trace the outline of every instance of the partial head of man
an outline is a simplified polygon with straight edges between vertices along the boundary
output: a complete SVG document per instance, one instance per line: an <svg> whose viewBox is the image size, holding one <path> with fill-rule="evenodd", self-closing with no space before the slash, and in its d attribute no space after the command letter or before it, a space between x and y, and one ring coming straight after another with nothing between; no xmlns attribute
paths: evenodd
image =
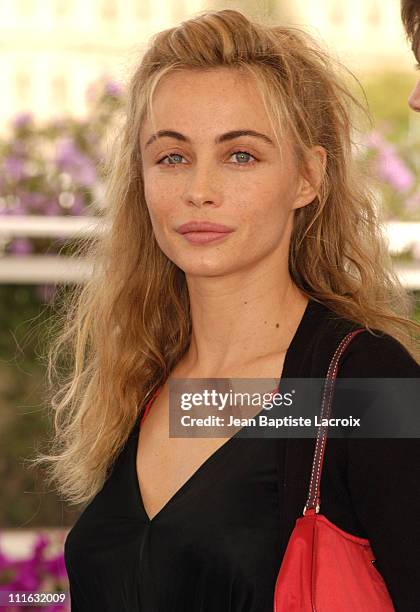
<svg viewBox="0 0 420 612"><path fill-rule="evenodd" d="M418 63L417 66L420 70L420 0L402 0L401 5L401 15L408 39L415 57ZM420 112L420 80L419 78L408 100L409 106L415 111Z"/></svg>

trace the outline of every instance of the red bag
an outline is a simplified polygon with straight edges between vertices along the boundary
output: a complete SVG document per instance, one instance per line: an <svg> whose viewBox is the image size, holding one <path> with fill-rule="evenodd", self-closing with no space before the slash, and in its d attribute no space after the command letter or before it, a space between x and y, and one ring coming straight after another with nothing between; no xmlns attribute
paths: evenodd
<svg viewBox="0 0 420 612"><path fill-rule="evenodd" d="M355 536L344 531L332 523L324 515L319 514L320 504L320 484L326 439L327 425L320 426L318 431L312 468L308 498L301 517L297 519L284 556L276 582L273 612L394 612L394 606L382 576L372 564L375 558L368 539ZM329 418L331 410L331 401L340 357L352 339L365 329L357 329L346 335L340 343L331 361L328 371L322 399L321 418Z"/></svg>

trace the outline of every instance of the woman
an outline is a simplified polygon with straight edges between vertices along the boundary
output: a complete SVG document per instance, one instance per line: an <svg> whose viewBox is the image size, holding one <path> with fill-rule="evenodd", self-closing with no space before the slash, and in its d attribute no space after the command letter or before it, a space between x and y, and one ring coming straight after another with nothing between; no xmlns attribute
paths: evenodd
<svg viewBox="0 0 420 612"><path fill-rule="evenodd" d="M73 372L54 398L56 432L54 451L49 457L51 477L69 502L88 503L67 537L65 550L73 611L235 611L260 612L272 610L275 582L290 534L305 504L314 447L314 439L239 438L169 438L168 378L251 378L322 377L339 342L350 329L365 327L345 353L338 375L345 377L419 377L418 325L409 319L409 301L394 275L377 223L375 208L351 158L350 106L355 102L332 68L328 59L310 38L293 29L254 24L236 10L209 11L155 36L133 76L128 96L127 119L109 181L106 214L109 229L93 247L94 275L74 299L66 328L52 354L51 372L64 346L74 354ZM420 601L420 571L417 557L419 497L419 446L416 440L333 439L328 442L321 485L324 515L344 530L369 539L397 610L412 610ZM146 405L149 411L139 427Z"/></svg>

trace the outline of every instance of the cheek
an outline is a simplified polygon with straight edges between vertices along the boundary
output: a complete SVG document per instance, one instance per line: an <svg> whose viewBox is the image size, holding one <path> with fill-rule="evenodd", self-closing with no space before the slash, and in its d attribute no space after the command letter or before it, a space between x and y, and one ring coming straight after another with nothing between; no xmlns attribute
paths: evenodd
<svg viewBox="0 0 420 612"><path fill-rule="evenodd" d="M242 238L246 244L247 257L251 259L284 247L285 243L285 237L291 226L289 222L292 202L289 188L285 189L285 184L272 183L271 185L260 185L258 189L247 195L246 200L239 204L236 212L242 228ZM240 239L238 247L244 247Z"/></svg>
<svg viewBox="0 0 420 612"><path fill-rule="evenodd" d="M159 231L159 227L171 218L171 213L173 214L176 203L176 198L174 195L173 191L169 190L163 185L156 181L146 180L144 190L146 202L151 220L155 230L157 233Z"/></svg>
<svg viewBox="0 0 420 612"><path fill-rule="evenodd" d="M271 180L264 183L256 184L250 193L249 191L246 198L248 214L256 220L259 225L269 226L275 220L278 224L285 221L292 207L293 201L293 186L286 181L276 177L271 177Z"/></svg>

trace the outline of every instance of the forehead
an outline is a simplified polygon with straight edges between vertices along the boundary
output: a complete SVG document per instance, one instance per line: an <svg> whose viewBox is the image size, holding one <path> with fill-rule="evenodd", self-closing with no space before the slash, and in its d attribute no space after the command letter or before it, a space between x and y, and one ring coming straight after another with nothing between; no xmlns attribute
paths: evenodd
<svg viewBox="0 0 420 612"><path fill-rule="evenodd" d="M171 127L185 124L198 130L211 128L219 132L221 127L232 127L232 123L239 124L246 119L248 125L240 127L250 127L250 123L255 127L270 129L270 122L255 79L250 73L231 68L214 68L206 70L181 70L172 72L163 76L156 87L152 100L152 112L157 127ZM151 117L147 117L145 127L152 129ZM174 125L161 125L170 122Z"/></svg>
<svg viewBox="0 0 420 612"><path fill-rule="evenodd" d="M181 69L175 69L167 73L161 78L157 87L158 90L166 87L170 88L178 84L182 84L184 89L193 89L213 87L217 82L221 87L227 88L230 84L235 86L239 85L253 84L255 85L253 77L245 68L223 67L209 67L211 68Z"/></svg>

